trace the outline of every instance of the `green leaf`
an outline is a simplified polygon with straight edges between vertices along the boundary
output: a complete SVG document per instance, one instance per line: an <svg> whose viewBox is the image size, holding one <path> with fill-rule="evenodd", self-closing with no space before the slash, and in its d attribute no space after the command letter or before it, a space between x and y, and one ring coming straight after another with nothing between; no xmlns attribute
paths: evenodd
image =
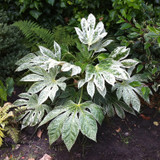
<svg viewBox="0 0 160 160"><path fill-rule="evenodd" d="M150 31L155 33L156 34L157 34L157 30L153 27L149 26L147 26L147 29L151 30Z"/></svg>
<svg viewBox="0 0 160 160"><path fill-rule="evenodd" d="M152 74L154 75L158 70L158 68L156 67L152 69Z"/></svg>
<svg viewBox="0 0 160 160"><path fill-rule="evenodd" d="M55 0L47 0L47 3L53 6L55 2Z"/></svg>
<svg viewBox="0 0 160 160"><path fill-rule="evenodd" d="M14 82L13 78L10 78L10 77L6 79L6 83L7 93L8 96L11 96L14 90Z"/></svg>
<svg viewBox="0 0 160 160"><path fill-rule="evenodd" d="M160 37L158 37L157 40L159 47L160 45Z"/></svg>
<svg viewBox="0 0 160 160"><path fill-rule="evenodd" d="M111 20L113 20L115 18L116 12L115 10L110 10L109 13L110 18L111 16Z"/></svg>
<svg viewBox="0 0 160 160"><path fill-rule="evenodd" d="M136 73L138 73L145 67L141 64L139 64L137 68Z"/></svg>
<svg viewBox="0 0 160 160"><path fill-rule="evenodd" d="M128 83L133 87L138 87L142 85L141 82L137 81L132 81L134 82Z"/></svg>
<svg viewBox="0 0 160 160"><path fill-rule="evenodd" d="M112 105L113 104L109 104L106 106L106 110L108 117L113 117L115 115L115 111Z"/></svg>
<svg viewBox="0 0 160 160"><path fill-rule="evenodd" d="M142 90L142 94L143 94L145 99L148 99L150 93L150 89L147 87L142 87L141 92Z"/></svg>
<svg viewBox="0 0 160 160"><path fill-rule="evenodd" d="M128 23L123 23L125 24L122 24L120 29L123 30L127 29L132 27L132 25Z"/></svg>
<svg viewBox="0 0 160 160"><path fill-rule="evenodd" d="M132 16L128 14L127 15L127 20L130 22L132 18Z"/></svg>
<svg viewBox="0 0 160 160"><path fill-rule="evenodd" d="M150 46L151 48L151 43L147 42L143 45L145 45L144 48L145 50L149 49Z"/></svg>
<svg viewBox="0 0 160 160"><path fill-rule="evenodd" d="M121 107L123 109L125 109L123 110L134 115L136 115L133 109L125 103L121 101L118 102L119 107Z"/></svg>
<svg viewBox="0 0 160 160"><path fill-rule="evenodd" d="M43 13L36 10L32 10L28 13L30 13L30 15L36 19L40 18L38 17Z"/></svg>
<svg viewBox="0 0 160 160"><path fill-rule="evenodd" d="M5 100L3 101L7 101L7 90L3 84L3 83L0 79L0 99Z"/></svg>
<svg viewBox="0 0 160 160"><path fill-rule="evenodd" d="M140 33L134 32L130 33L127 37L128 37L132 39L136 38L141 35L138 34Z"/></svg>
<svg viewBox="0 0 160 160"><path fill-rule="evenodd" d="M125 9L121 9L120 11L123 17L126 18L126 14Z"/></svg>
<svg viewBox="0 0 160 160"><path fill-rule="evenodd" d="M125 114L123 109L118 105L115 105L115 110L118 116L122 119L126 118L125 117Z"/></svg>
<svg viewBox="0 0 160 160"><path fill-rule="evenodd" d="M137 23L135 23L135 26L139 29L141 29L141 25Z"/></svg>
<svg viewBox="0 0 160 160"><path fill-rule="evenodd" d="M98 55L98 57L97 57L99 61L103 60L107 58L108 58L108 54L104 53L100 53L102 54Z"/></svg>

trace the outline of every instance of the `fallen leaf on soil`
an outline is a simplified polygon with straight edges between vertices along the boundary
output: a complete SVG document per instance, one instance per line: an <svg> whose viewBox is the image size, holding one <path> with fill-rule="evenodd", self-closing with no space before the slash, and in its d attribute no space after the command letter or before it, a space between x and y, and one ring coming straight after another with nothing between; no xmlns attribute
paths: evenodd
<svg viewBox="0 0 160 160"><path fill-rule="evenodd" d="M143 115L145 114L140 114L141 117L146 120L150 120L151 118L151 117Z"/></svg>
<svg viewBox="0 0 160 160"><path fill-rule="evenodd" d="M159 126L159 122L155 121L152 123L156 126Z"/></svg>
<svg viewBox="0 0 160 160"><path fill-rule="evenodd" d="M117 130L116 128L116 132L119 133L121 130L120 126Z"/></svg>
<svg viewBox="0 0 160 160"><path fill-rule="evenodd" d="M37 133L37 137L40 138L41 138L43 132L40 128Z"/></svg>
<svg viewBox="0 0 160 160"><path fill-rule="evenodd" d="M50 155L46 154L39 160L53 160L53 159Z"/></svg>

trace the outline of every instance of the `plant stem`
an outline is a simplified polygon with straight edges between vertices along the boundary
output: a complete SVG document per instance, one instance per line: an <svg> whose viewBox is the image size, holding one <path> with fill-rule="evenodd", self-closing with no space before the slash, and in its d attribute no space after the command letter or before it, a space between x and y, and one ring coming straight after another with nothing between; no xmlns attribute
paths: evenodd
<svg viewBox="0 0 160 160"><path fill-rule="evenodd" d="M82 99L83 93L83 86L81 89L81 92L78 104L80 104Z"/></svg>

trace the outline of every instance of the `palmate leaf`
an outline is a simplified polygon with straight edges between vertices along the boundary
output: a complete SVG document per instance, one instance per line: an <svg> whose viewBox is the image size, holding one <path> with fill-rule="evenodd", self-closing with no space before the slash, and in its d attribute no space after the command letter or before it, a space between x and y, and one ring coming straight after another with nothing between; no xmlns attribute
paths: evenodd
<svg viewBox="0 0 160 160"><path fill-rule="evenodd" d="M121 46L123 47L118 47L111 52L110 57L114 59L115 60L120 60L124 59L129 55L130 49L125 47L126 46Z"/></svg>
<svg viewBox="0 0 160 160"><path fill-rule="evenodd" d="M50 107L48 105L44 104L39 104L38 101L38 96L35 94L23 93L18 96L23 99L19 99L14 102L14 105L19 106L25 106L26 110L25 113L20 116L20 119L22 119L22 125L21 127L22 129L28 126L34 126L40 123L42 119L44 116L45 112L49 113L48 112L50 111Z"/></svg>
<svg viewBox="0 0 160 160"><path fill-rule="evenodd" d="M86 67L86 71L85 80L80 80L78 83L78 88L81 88L85 83L89 83L87 85L87 90L89 95L93 98L95 91L95 86L100 94L104 97L106 93L105 81L106 82L110 84L110 85L114 85L116 81L116 79L127 79L130 77L128 73L124 69L120 68L121 66L121 64L120 63L115 61L112 59L107 59L100 62L100 63L95 66L91 65L89 65Z"/></svg>
<svg viewBox="0 0 160 160"><path fill-rule="evenodd" d="M126 47L122 46L123 47L118 47L113 51L111 53L107 58L103 59L95 66L91 65L92 64L87 65L85 72L85 77L84 81L83 79L78 82L78 88L81 88L85 83L89 83L87 85L87 90L89 95L93 98L95 91L95 87L102 96L105 97L106 93L107 90L105 86L105 82L106 82L111 85L114 86L116 80L126 80L130 78L130 77L129 73L123 68L130 68L135 66L138 62L138 61L130 59L123 59L126 58L128 56L130 49L126 49Z"/></svg>
<svg viewBox="0 0 160 160"><path fill-rule="evenodd" d="M128 105L130 105L131 104L134 110L136 110L138 113L140 110L140 101L137 95L136 96L136 92L134 88L128 84L124 82L123 83L119 83L115 84L115 87L114 85L113 90L116 90L116 92L118 99L123 98L124 102Z"/></svg>
<svg viewBox="0 0 160 160"><path fill-rule="evenodd" d="M128 68L130 68L138 64L139 62L137 60L129 59L124 59L129 55L130 49L128 48L125 47L127 46L120 46L122 47L117 47L117 48L113 50L109 56L109 58L113 58L114 60L122 62L121 63L121 67Z"/></svg>
<svg viewBox="0 0 160 160"><path fill-rule="evenodd" d="M66 83L63 82L67 79L66 77L62 77L58 79L56 79L57 73L58 75L59 69L57 67L53 68L50 69L49 72L47 72L43 69L38 67L35 67L31 69L34 74L30 74L22 78L21 81L27 81L29 82L34 81L33 85L29 88L28 92L33 94L36 93L40 92L39 98L38 99L38 103L41 104L47 100L49 98L53 101L59 88L64 91L66 87Z"/></svg>
<svg viewBox="0 0 160 160"><path fill-rule="evenodd" d="M118 99L123 98L124 101L129 105L131 104L134 109L138 112L139 112L140 108L140 101L137 95L137 94L141 96L145 100L148 102L149 102L149 99L146 99L143 95L141 89L144 85L143 82L144 82L147 80L143 78L142 75L138 74L133 76L132 76L127 80L124 81L120 83L121 82L117 83L113 88L112 86L112 91L116 90L116 94L118 98ZM132 74L132 70L131 73L129 74Z"/></svg>
<svg viewBox="0 0 160 160"><path fill-rule="evenodd" d="M68 150L70 150L74 144L80 131L86 136L91 139L95 141L96 141L97 125L96 120L100 125L102 122L104 117L101 106L95 104L90 101L85 102L80 104L77 104L70 100L63 105L59 106L55 108L50 112L48 114L39 125L40 126L46 123L51 120L52 120L49 125L48 127L48 131L50 144L54 143L62 134L62 138Z"/></svg>
<svg viewBox="0 0 160 160"><path fill-rule="evenodd" d="M96 93L96 95L93 100L93 102L94 102L99 105L103 106L105 108L105 112L109 117L113 117L116 113L121 119L125 118L125 112L131 113L131 114L135 115L134 109L122 101L117 99L117 97L114 93L108 92L105 97L103 97Z"/></svg>
<svg viewBox="0 0 160 160"><path fill-rule="evenodd" d="M77 27L75 27L76 32L81 42L88 45L89 46L90 46L95 43L104 38L107 34L107 33L104 28L104 24L101 22L98 23L96 27L95 28L96 20L93 14L91 14L89 15L87 20L84 18L82 18L81 22L81 26L82 30L81 30Z"/></svg>
<svg viewBox="0 0 160 160"><path fill-rule="evenodd" d="M149 103L149 97L145 97L142 92L142 89L144 85L143 82L147 81L146 80L142 75L138 74L133 76L132 76L127 80L124 81L120 83L121 82L116 83L115 86L112 87L112 91L116 91L117 98L119 99L123 98L124 102L128 105L132 105L133 109L138 112L140 111L140 107L141 105L139 97L137 95L141 96L145 101ZM150 88L149 91L151 94ZM132 73L133 72L129 73L132 74Z"/></svg>
<svg viewBox="0 0 160 160"><path fill-rule="evenodd" d="M54 43L54 53L50 50L42 46L39 46L40 51L35 53L31 53L27 55L18 61L16 64L20 66L15 70L17 71L21 71L27 69L33 70L32 69L32 68L37 66L44 69L44 70L49 71L51 67L52 68L53 68L57 66L61 66L62 67L61 70L63 72L67 72L71 70L71 76L73 76L79 74L81 72L81 68L80 67L70 63L64 61L60 61L61 57L61 49L59 45L55 42Z"/></svg>

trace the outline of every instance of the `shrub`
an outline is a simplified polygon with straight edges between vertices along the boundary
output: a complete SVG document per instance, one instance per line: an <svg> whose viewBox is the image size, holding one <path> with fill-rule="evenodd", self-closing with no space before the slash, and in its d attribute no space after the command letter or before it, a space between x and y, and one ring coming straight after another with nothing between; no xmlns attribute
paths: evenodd
<svg viewBox="0 0 160 160"><path fill-rule="evenodd" d="M22 46L23 37L20 31L15 27L7 24L7 16L6 13L1 11L0 14L0 19L4 18L6 21L0 23L0 62L1 60L0 69L0 78L4 80L5 79L8 77L16 76L14 72L15 68L16 68L15 63L18 59L23 57L26 53L26 49L25 48L23 44Z"/></svg>
<svg viewBox="0 0 160 160"><path fill-rule="evenodd" d="M151 83L149 84L155 84L155 86L153 85L149 85L153 92L153 94L155 89L157 92L157 82L159 81L160 69L159 64L160 56L160 48L159 44L160 40L159 35L159 14L157 14L159 9L160 8L156 6L151 4L146 4L144 0L140 1L135 0L131 2L127 0L123 1L119 1L115 0L113 4L114 9L110 11L110 16L112 20L112 22L115 22L116 17L117 18L117 22L118 24L115 35L117 40L119 41L121 45L129 46L131 48L132 52L132 57L137 58L141 61L137 68L137 73L143 73L145 77L147 77ZM151 88L155 88L154 90Z"/></svg>
<svg viewBox="0 0 160 160"><path fill-rule="evenodd" d="M81 23L81 27L82 29L75 27L76 32L80 41L76 45L77 49L74 48L73 51L63 52L58 44L54 41L54 51L48 49L42 46L39 46L39 52L28 54L17 62L18 67L16 71L20 71L28 69L31 73L22 78L21 81L28 82L33 82L27 93L23 93L19 95L21 99L18 99L14 104L18 106L24 106L28 109L23 116L22 114L22 128L29 126L39 125L40 126L50 122L48 129L49 140L51 145L61 136L69 151L75 142L80 131L84 135L93 140L96 141L97 128L97 122L101 124L105 115L110 116L116 114L121 118L125 117L125 111L135 115L135 111L140 112L140 101L137 94L146 100L149 100L143 94L142 89L144 86L143 81L144 81L141 75L132 75L132 72L135 66L139 63L138 60L132 59L127 59L130 52L130 49L124 46L116 47L110 54L106 49L112 41L105 38L107 34L104 28L104 24L100 21L96 26L96 19L91 13L87 19L82 18ZM45 111L47 114L45 117Z"/></svg>

